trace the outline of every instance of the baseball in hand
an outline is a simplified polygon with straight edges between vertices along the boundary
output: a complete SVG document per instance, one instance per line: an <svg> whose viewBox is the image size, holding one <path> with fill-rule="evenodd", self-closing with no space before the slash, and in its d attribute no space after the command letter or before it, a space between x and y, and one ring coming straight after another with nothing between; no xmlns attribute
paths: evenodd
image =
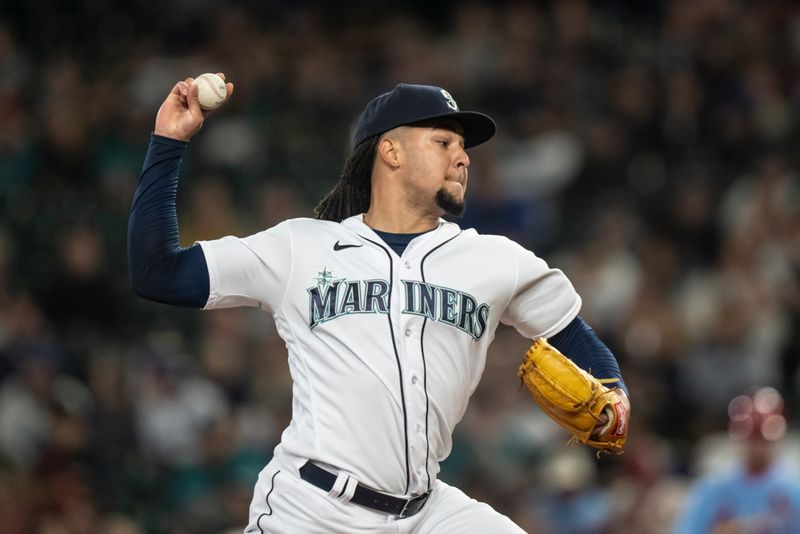
<svg viewBox="0 0 800 534"><path fill-rule="evenodd" d="M212 73L204 73L194 79L194 84L198 85L198 98L200 106L203 110L209 111L218 108L226 100L227 96L226 86L224 80L216 74Z"/></svg>

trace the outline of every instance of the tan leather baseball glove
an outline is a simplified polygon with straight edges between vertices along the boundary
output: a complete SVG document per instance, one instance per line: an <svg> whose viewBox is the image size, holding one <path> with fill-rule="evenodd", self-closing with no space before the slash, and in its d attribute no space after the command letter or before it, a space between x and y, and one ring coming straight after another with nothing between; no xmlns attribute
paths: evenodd
<svg viewBox="0 0 800 534"><path fill-rule="evenodd" d="M600 452L622 453L627 438L628 422L628 411L619 392L605 386L604 382L613 382L617 379L604 380L595 378L572 362L544 339L539 337L525 354L517 374L527 387L538 405L556 422L572 434L572 439L595 448ZM598 431L597 426L603 421L602 413L609 419Z"/></svg>

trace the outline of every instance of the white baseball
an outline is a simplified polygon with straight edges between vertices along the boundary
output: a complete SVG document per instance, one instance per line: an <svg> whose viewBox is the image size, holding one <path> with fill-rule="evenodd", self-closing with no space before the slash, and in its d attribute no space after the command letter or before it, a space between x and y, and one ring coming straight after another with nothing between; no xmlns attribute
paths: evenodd
<svg viewBox="0 0 800 534"><path fill-rule="evenodd" d="M214 110L224 103L227 97L227 93L225 83L223 79L214 73L204 73L194 79L194 84L198 85L198 96L200 107L204 110Z"/></svg>

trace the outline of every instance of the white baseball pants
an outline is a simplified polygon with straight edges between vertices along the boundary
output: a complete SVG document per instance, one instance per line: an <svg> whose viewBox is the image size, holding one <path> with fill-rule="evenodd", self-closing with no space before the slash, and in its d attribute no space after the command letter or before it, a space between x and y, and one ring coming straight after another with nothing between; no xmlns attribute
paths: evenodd
<svg viewBox="0 0 800 534"><path fill-rule="evenodd" d="M283 465L275 457L261 472L255 487L253 500L250 506L249 521L244 534L335 534L445 534L449 533L524 534L509 518L499 513L488 505L470 498L459 489L438 480L433 485L432 492L424 506L418 513L410 517L402 518L377 511L349 502L348 491L341 497L336 497L300 478L297 468Z"/></svg>

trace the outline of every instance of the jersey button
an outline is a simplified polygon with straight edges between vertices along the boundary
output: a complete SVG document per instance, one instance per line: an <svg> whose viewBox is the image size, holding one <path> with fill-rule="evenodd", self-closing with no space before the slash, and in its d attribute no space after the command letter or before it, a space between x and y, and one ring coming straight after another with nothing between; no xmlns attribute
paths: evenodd
<svg viewBox="0 0 800 534"><path fill-rule="evenodd" d="M416 384L418 380L416 375L414 375L411 380L412 384Z"/></svg>
<svg viewBox="0 0 800 534"><path fill-rule="evenodd" d="M405 268L407 269L411 269L411 265L410 262L406 261L404 264Z"/></svg>
<svg viewBox="0 0 800 534"><path fill-rule="evenodd" d="M406 329L405 332L405 336L407 337L411 337L412 333L411 329Z"/></svg>

